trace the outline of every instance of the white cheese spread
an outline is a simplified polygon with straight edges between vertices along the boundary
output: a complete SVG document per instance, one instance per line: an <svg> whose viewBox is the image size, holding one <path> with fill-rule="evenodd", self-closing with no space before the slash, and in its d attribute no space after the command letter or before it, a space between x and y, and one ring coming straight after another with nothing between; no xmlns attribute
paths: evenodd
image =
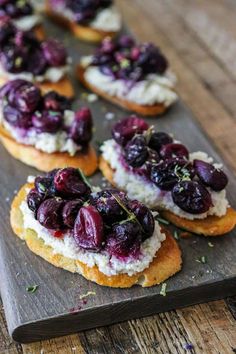
<svg viewBox="0 0 236 354"><path fill-rule="evenodd" d="M81 65L86 68L84 74L85 80L95 87L103 91L109 95L117 97L142 105L148 105L163 104L167 107L174 103L178 97L174 91L174 87L176 82L176 77L172 72L168 71L163 75L151 74L147 75L145 79L137 82L134 84L129 81L118 79L117 81L110 76L102 73L97 66L90 66L91 56L82 57Z"/></svg>
<svg viewBox="0 0 236 354"><path fill-rule="evenodd" d="M202 219L207 217L207 215L214 215L221 216L225 215L229 204L226 195L226 191L225 189L219 192L216 192L208 188L212 199L213 205L206 213L198 214L194 214L188 213L180 209L173 201L170 191L164 191L160 189L153 183L145 180L140 176L126 169L121 162L120 157L122 152L120 146L112 139L110 139L101 146L102 156L109 164L114 171L113 180L118 187L125 190L130 198L139 200L151 208L165 209L169 210L175 214L187 219L193 220L194 219ZM190 153L190 160L197 159L201 159L207 162L212 162L212 158L210 158L203 152Z"/></svg>
<svg viewBox="0 0 236 354"><path fill-rule="evenodd" d="M22 129L16 128L9 124L3 117L1 112L0 117L0 122L4 127L17 142L27 145L33 146L37 149L47 153L63 152L67 152L72 156L76 154L77 151L81 150L81 146L77 145L68 135L65 131L60 131L54 134L48 133L38 133L33 127L26 131ZM66 110L63 117L65 126L70 126L74 118L74 111Z"/></svg>
<svg viewBox="0 0 236 354"><path fill-rule="evenodd" d="M161 233L160 226L156 221L153 235L142 243L140 251L140 256L137 258L128 257L125 259L119 259L114 256L109 255L106 251L98 252L90 252L79 247L76 243L71 232L66 232L61 239L54 237L50 231L44 227L34 218L34 214L28 207L26 201L23 201L20 206L20 209L23 215L24 229L30 229L36 232L38 237L44 241L46 245L52 247L54 254L59 254L68 258L80 261L90 267L97 266L101 272L108 276L120 274L127 274L130 276L147 268L154 258L156 253L161 246L161 244L165 239L165 234Z"/></svg>
<svg viewBox="0 0 236 354"><path fill-rule="evenodd" d="M32 29L38 25L41 24L42 20L41 16L38 14L32 14L34 15L22 16L21 18L15 19L13 21L14 25L19 29L23 31L27 31Z"/></svg>

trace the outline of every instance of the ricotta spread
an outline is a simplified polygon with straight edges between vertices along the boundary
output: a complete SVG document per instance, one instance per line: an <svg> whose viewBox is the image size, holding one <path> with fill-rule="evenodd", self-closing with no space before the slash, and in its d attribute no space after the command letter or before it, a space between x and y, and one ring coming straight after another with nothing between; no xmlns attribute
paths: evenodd
<svg viewBox="0 0 236 354"><path fill-rule="evenodd" d="M16 141L25 145L29 145L33 146L37 149L47 153L62 152L68 152L71 156L75 155L77 151L81 150L81 146L77 145L70 137L69 139L67 132L63 131L60 131L54 134L48 133L39 133L33 128L26 130L14 127L7 122L3 117L1 112L0 117L0 122L4 127ZM72 122L74 118L74 112L67 109L64 113L64 125L67 127L71 126Z"/></svg>
<svg viewBox="0 0 236 354"><path fill-rule="evenodd" d="M153 183L145 179L124 167L120 158L122 153L119 145L112 139L110 139L101 146L102 156L109 164L114 171L113 179L116 185L127 192L129 198L139 200L151 208L165 209L169 210L175 214L187 219L193 220L194 219L201 219L205 218L209 215L214 215L221 216L225 215L229 204L226 195L226 191L225 189L219 192L216 192L208 188L212 199L213 205L206 213L198 214L194 214L188 213L179 208L173 201L170 191L164 191L160 189ZM207 162L212 162L213 160L206 153L198 151L190 154L190 161L196 159L201 159Z"/></svg>
<svg viewBox="0 0 236 354"><path fill-rule="evenodd" d="M16 19L13 20L14 25L19 29L23 31L27 31L32 29L36 26L40 24L42 21L42 19L40 15L38 14L34 14L32 15L24 16L20 18Z"/></svg>
<svg viewBox="0 0 236 354"><path fill-rule="evenodd" d="M85 69L85 80L97 88L105 92L109 95L118 97L142 105L148 105L163 104L167 107L174 103L178 98L177 94L173 91L176 81L176 77L171 71L167 71L164 75L151 74L147 75L145 79L134 84L130 81L120 80L122 79L115 80L110 76L102 73L97 66L90 66L92 56L82 57L81 64Z"/></svg>
<svg viewBox="0 0 236 354"><path fill-rule="evenodd" d="M54 254L59 254L65 257L79 261L85 264L89 267L97 266L101 272L108 276L120 274L127 274L130 276L147 268L154 258L156 253L161 246L161 244L165 239L165 235L161 232L159 224L155 222L155 229L153 235L142 243L140 251L140 255L138 258L128 257L120 259L110 255L106 251L96 252L90 252L81 248L76 244L71 231L65 232L62 238L55 238L50 231L44 227L34 218L34 214L28 207L26 201L23 201L20 206L20 209L23 215L24 229L30 229L36 232L38 237L44 241L46 245L52 247Z"/></svg>

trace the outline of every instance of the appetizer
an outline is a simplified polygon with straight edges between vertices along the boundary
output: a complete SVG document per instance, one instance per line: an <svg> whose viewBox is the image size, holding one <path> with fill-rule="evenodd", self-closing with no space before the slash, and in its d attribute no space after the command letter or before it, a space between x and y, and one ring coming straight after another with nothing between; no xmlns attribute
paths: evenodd
<svg viewBox="0 0 236 354"><path fill-rule="evenodd" d="M17 28L24 31L28 30L32 31L33 30L36 35L39 39L44 39L44 31L42 25L42 17L32 5L31 1L23 0L2 0L0 3L0 18L10 18L14 24Z"/></svg>
<svg viewBox="0 0 236 354"><path fill-rule="evenodd" d="M77 38L90 42L99 42L107 36L114 36L121 30L121 17L112 0L46 0L46 12L49 17L56 22L68 28Z"/></svg>
<svg viewBox="0 0 236 354"><path fill-rule="evenodd" d="M74 91L71 83L67 76L69 69L70 58L67 57L67 53L63 45L58 41L54 39L49 39L42 41L38 40L32 31L22 31L17 29L13 23L3 18L0 22L0 86L4 84L9 80L19 78L31 81L40 86L42 90L46 91L54 90L63 95L70 97L74 97Z"/></svg>
<svg viewBox="0 0 236 354"><path fill-rule="evenodd" d="M54 265L72 272L81 274L87 279L104 286L125 288L137 284L146 287L158 284L165 280L180 270L181 266L181 252L174 238L155 221L153 214L146 206L136 200L131 201L125 193L114 189L99 190L92 188L79 169L65 168L51 171L43 177L28 178L29 183L25 184L18 193L13 202L11 210L11 225L15 234L25 241L28 247L35 253Z"/></svg>
<svg viewBox="0 0 236 354"><path fill-rule="evenodd" d="M81 58L77 71L77 75L80 81L89 89L106 99L126 109L143 115L150 116L164 113L177 99L177 95L174 91L176 79L175 75L168 69L169 65L167 60L161 52L159 48L150 43L144 43L138 44L129 36L125 35L116 40L109 38L105 38L93 56L85 56Z"/></svg>
<svg viewBox="0 0 236 354"><path fill-rule="evenodd" d="M114 124L112 131L112 139L105 141L101 147L102 155L100 162L100 168L106 178L113 184L126 191L131 199L137 199L153 209L162 210L162 216L179 227L203 236L215 236L224 234L232 230L236 224L236 211L229 206L225 190L228 180L220 165L213 163L213 159L201 151L190 153L184 145L165 132L157 132L143 120L135 116L131 116Z"/></svg>
<svg viewBox="0 0 236 354"><path fill-rule="evenodd" d="M92 137L92 128L93 124L90 110L86 108L82 108L76 112L72 111L71 106L71 100L52 91L43 95L39 88L32 83L21 79L17 79L9 82L0 89L0 138L4 146L12 156L28 165L35 167L40 170L44 171L48 171L54 168L65 167L69 165L73 167L81 168L86 175L90 175L97 169L97 159L95 151L90 145L90 141Z"/></svg>

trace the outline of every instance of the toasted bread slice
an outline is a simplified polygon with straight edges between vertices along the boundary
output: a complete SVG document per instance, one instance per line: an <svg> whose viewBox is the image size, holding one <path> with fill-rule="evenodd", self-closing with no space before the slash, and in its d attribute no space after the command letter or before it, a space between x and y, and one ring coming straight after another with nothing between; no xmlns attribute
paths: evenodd
<svg viewBox="0 0 236 354"><path fill-rule="evenodd" d="M224 216L220 217L216 216L208 216L204 219L198 219L192 220L186 219L174 214L168 210L160 211L163 217L178 227L197 234L204 236L220 236L225 234L233 230L236 225L236 211L232 208L228 208L227 212ZM100 157L99 162L99 168L105 177L111 184L115 186L115 183L113 179L113 171L108 163L104 158Z"/></svg>
<svg viewBox="0 0 236 354"><path fill-rule="evenodd" d="M170 235L168 231L164 230L166 234L166 239L162 244L161 248L158 250L154 259L148 268L143 271L132 276L125 274L121 274L113 276L108 276L101 272L99 270L97 266L89 267L85 264L77 260L71 259L59 254L54 254L52 247L45 245L44 241L38 237L35 231L28 229L24 229L22 213L19 207L22 202L26 197L26 188L32 188L33 184L25 184L20 190L16 196L12 204L10 218L12 229L17 236L26 241L26 243L30 250L55 266L69 271L74 273L78 273L82 275L87 279L95 282L100 285L119 288L128 288L136 284L138 284L144 287L149 287L160 283L176 273L181 269L182 260L181 259L181 252L174 238Z"/></svg>
<svg viewBox="0 0 236 354"><path fill-rule="evenodd" d="M56 23L68 29L78 38L82 40L87 42L96 43L101 42L106 36L113 37L117 34L117 32L111 31L106 31L100 30L87 26L83 26L75 23L71 21L57 12L53 11L53 9L50 5L46 0L46 4L45 11L48 17L50 18Z"/></svg>
<svg viewBox="0 0 236 354"><path fill-rule="evenodd" d="M50 91L55 91L59 94L63 95L69 98L73 98L75 94L74 91L73 87L71 82L67 76L66 76L60 80L59 81L54 83L52 82L46 81L38 83L35 82L35 86L36 85L41 89L43 93L46 93ZM0 76L0 87L7 83L9 81L9 77L6 75L2 76Z"/></svg>
<svg viewBox="0 0 236 354"><path fill-rule="evenodd" d="M144 116L151 116L160 115L164 113L164 112L169 108L163 105L165 104L145 105L140 105L134 102L129 101L115 96L108 95L107 93L91 84L85 79L85 75L84 75L86 68L79 64L77 67L77 76L80 82L87 88L103 98L125 109L126 110L131 111Z"/></svg>
<svg viewBox="0 0 236 354"><path fill-rule="evenodd" d="M36 168L41 171L47 172L53 169L58 168L70 167L79 168L83 171L85 175L92 175L96 170L98 165L96 153L94 149L90 144L86 150L79 152L73 156L71 156L67 153L54 153L50 154L41 151L32 146L21 144L15 141L1 125L0 128L0 138L7 151L15 158L21 161L26 164Z"/></svg>

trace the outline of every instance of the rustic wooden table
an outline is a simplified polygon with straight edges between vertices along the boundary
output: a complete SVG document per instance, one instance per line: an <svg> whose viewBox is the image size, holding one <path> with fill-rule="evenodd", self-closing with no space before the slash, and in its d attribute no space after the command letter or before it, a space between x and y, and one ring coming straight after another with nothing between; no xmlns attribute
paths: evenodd
<svg viewBox="0 0 236 354"><path fill-rule="evenodd" d="M179 78L178 91L183 100L193 112L205 131L228 163L236 170L236 54L236 0L116 0L127 23L140 40L150 40L159 45L167 56ZM88 331L66 337L25 345L20 345L12 342L8 335L4 316L3 307L0 308L0 353L50 354L85 353L161 353L169 354L180 353L216 353L221 354L236 353L236 322L233 313L236 317L236 298L203 304L142 319L130 321L120 324Z"/></svg>

